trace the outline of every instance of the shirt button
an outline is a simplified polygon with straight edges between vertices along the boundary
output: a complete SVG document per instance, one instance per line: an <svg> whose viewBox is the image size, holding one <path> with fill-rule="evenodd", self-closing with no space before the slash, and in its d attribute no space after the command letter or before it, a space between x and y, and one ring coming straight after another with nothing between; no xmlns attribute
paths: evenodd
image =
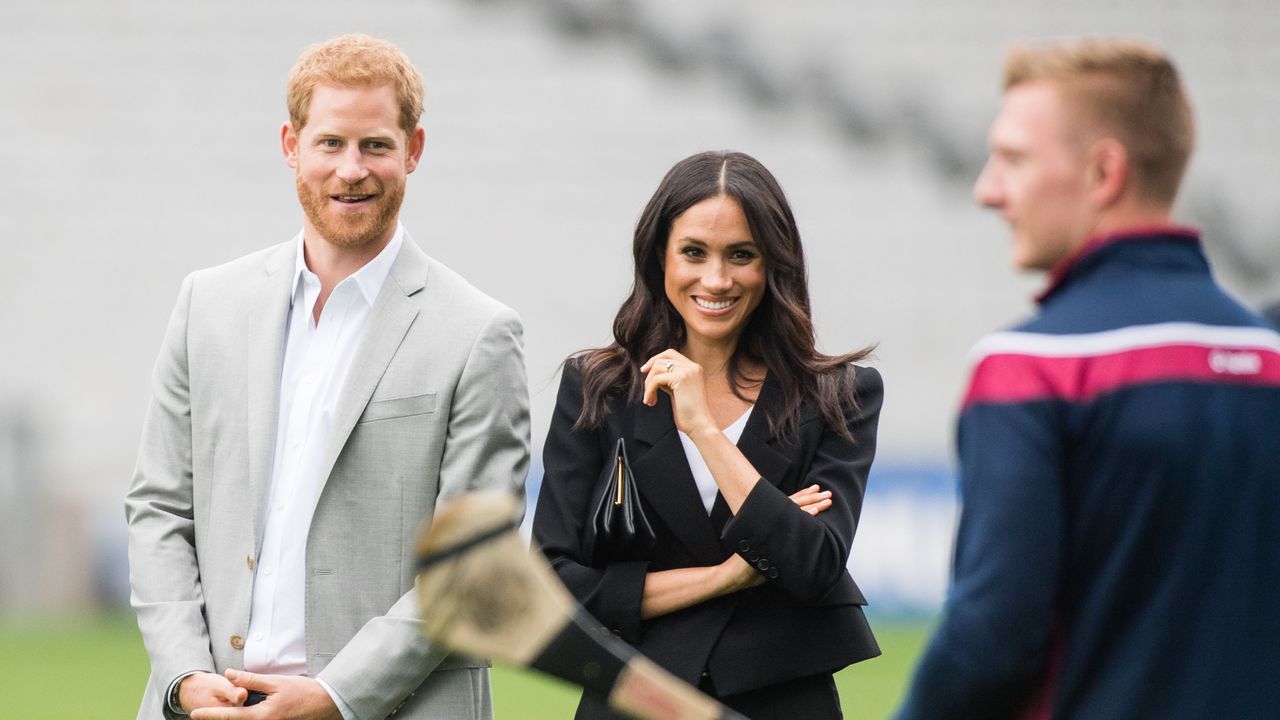
<svg viewBox="0 0 1280 720"><path fill-rule="evenodd" d="M300 443L300 439L299 439L295 437L295 438L291 440L290 445L291 447L295 448L299 447Z"/></svg>
<svg viewBox="0 0 1280 720"><path fill-rule="evenodd" d="M238 635L231 635L229 641L231 646L236 650L243 650L244 646L244 641L242 637Z"/></svg>
<svg viewBox="0 0 1280 720"><path fill-rule="evenodd" d="M269 566L265 566L264 565L263 570L264 575L271 575L273 571L271 567Z"/></svg>
<svg viewBox="0 0 1280 720"><path fill-rule="evenodd" d="M254 634L253 639L253 640L257 642L261 642L263 639L263 634L260 632Z"/></svg>
<svg viewBox="0 0 1280 720"><path fill-rule="evenodd" d="M282 501L282 503L278 503L275 507L276 512L282 511L285 509L285 505Z"/></svg>

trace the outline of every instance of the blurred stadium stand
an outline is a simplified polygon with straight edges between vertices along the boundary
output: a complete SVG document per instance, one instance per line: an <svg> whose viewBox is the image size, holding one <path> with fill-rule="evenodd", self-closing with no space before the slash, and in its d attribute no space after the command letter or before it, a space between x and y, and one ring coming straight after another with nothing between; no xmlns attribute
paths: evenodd
<svg viewBox="0 0 1280 720"><path fill-rule="evenodd" d="M348 30L383 35L403 46L427 77L427 144L423 166L410 181L403 221L421 245L524 316L536 446L540 446L554 397L556 365L573 349L605 343L613 312L629 286L629 234L643 204L671 163L702 148L733 148L753 153L776 173L792 200L805 237L820 345L831 352L878 342L877 363L888 385L880 449L853 558L857 576L877 607L929 611L943 594L954 504L950 467L951 424L970 346L978 337L1023 315L1038 281L1009 271L1004 227L968 199L999 97L998 72L1005 48L1015 39L1101 32L1141 34L1166 46L1180 63L1196 103L1201 136L1179 215L1205 229L1209 253L1224 284L1255 305L1280 296L1280 137L1273 131L1280 58L1280 6L1261 0L1216 2L995 0L978 5L930 0L819 1L527 0L224 3L54 0L0 8L0 134L9 139L0 166L0 337L5 342L0 407L39 407L40 475L16 455L0 455L0 529L28 522L35 542L74 548L51 555L39 598L0 591L0 608L79 606L95 597L119 603L126 594L121 499L129 479L156 351L182 275L290 237L300 225L290 173L277 154L285 74L302 46ZM10 500L36 487L44 501Z"/></svg>

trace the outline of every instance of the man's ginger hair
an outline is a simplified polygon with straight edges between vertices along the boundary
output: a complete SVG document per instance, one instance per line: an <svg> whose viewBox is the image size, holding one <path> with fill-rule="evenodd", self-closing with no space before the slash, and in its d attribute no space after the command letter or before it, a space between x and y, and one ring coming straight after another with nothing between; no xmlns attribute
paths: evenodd
<svg viewBox="0 0 1280 720"><path fill-rule="evenodd" d="M1150 202L1172 206L1194 145L1194 124L1189 100L1175 66L1163 52L1142 40L1121 37L1103 38L1099 37L1013 48L1004 61L1004 91L1029 82L1049 82L1059 87L1068 106L1076 111L1089 129L1117 139L1128 152L1139 196Z"/></svg>
<svg viewBox="0 0 1280 720"><path fill-rule="evenodd" d="M311 99L315 86L322 84L345 88L391 85L395 92L399 109L399 125L409 137L413 135L423 110L424 96L422 77L402 50L389 42L363 34L347 34L310 46L303 52L289 74L287 89L287 103L290 120L295 132L301 132L307 121Z"/></svg>

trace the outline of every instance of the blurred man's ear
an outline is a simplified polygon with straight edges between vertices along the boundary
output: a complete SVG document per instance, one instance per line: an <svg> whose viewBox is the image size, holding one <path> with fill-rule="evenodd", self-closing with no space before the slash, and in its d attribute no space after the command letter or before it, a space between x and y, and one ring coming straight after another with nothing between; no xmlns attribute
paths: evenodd
<svg viewBox="0 0 1280 720"><path fill-rule="evenodd" d="M1098 208L1105 208L1114 204L1125 194L1130 175L1130 162L1127 150L1123 144L1114 138L1106 137L1094 143L1089 152L1088 165L1088 180L1091 196Z"/></svg>

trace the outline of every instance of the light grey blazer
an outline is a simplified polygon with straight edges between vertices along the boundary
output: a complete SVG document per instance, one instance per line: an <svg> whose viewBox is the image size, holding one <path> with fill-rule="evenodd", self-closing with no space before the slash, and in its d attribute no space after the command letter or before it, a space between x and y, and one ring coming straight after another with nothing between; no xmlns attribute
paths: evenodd
<svg viewBox="0 0 1280 720"><path fill-rule="evenodd" d="M331 468L316 507L307 544L305 623L308 675L326 680L361 719L488 716L487 671L458 672L460 682L441 682L451 669L487 667L487 661L450 656L424 639L415 611L413 543L440 500L479 487L499 487L522 495L529 454L528 394L519 317L425 254L407 235L369 317L335 414L325 462ZM153 396L144 426L136 471L126 499L132 600L152 668L138 718L170 717L163 696L173 679L186 671L243 668L243 639L249 624L254 559L261 544L263 508L271 479L281 370L297 245L290 241L185 278L153 376Z"/></svg>

